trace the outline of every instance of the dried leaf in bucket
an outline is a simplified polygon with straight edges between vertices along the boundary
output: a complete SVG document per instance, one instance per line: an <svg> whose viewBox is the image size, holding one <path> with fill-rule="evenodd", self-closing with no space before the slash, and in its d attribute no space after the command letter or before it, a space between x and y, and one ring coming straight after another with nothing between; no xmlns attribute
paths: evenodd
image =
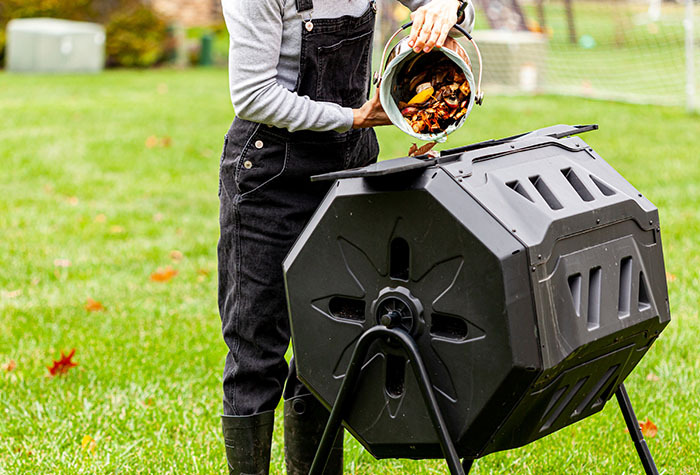
<svg viewBox="0 0 700 475"><path fill-rule="evenodd" d="M443 132L450 126L456 123L466 114L471 92L470 86L464 73L459 66L442 53L436 52L428 54L420 54L399 72L393 94L402 115L416 134L435 134Z"/></svg>

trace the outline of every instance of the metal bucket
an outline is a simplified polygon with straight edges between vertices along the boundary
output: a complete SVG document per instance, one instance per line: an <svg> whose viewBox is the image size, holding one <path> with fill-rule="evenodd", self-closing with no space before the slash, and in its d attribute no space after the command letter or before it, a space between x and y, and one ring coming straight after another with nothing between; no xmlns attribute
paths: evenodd
<svg viewBox="0 0 700 475"><path fill-rule="evenodd" d="M458 25L454 27L459 31L473 44L479 60L479 75L476 83L468 54L465 50L456 40L439 49L435 49L429 53L416 53L408 45L409 37L405 37L396 44L387 58L387 52L392 41L404 30L413 24L407 23L394 33L385 46L380 64L384 65L383 71L375 73L374 82L379 84L380 101L391 122L401 130L411 136L423 141L445 142L448 135L460 128L465 122L471 111L474 103L481 105L483 98L483 93L481 89L482 66L481 55L478 47L469 33ZM437 54L446 56L462 70L466 77L471 90L468 100L467 112L456 122L440 133L432 134L426 134L416 133L403 116L397 104L398 100L394 94L398 80L405 66L418 59L419 56Z"/></svg>

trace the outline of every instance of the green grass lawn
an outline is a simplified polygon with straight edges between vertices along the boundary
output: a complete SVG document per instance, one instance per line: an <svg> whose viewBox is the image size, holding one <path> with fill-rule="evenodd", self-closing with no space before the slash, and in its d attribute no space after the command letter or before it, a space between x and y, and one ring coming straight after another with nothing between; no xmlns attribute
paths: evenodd
<svg viewBox="0 0 700 475"><path fill-rule="evenodd" d="M225 352L216 305L217 175L222 139L233 116L224 70L118 72L93 76L0 76L0 365L16 362L15 370L0 369L0 473L222 473L225 465L220 429L220 378ZM584 136L591 145L660 208L671 299L673 321L626 383L640 419L650 418L660 429L649 445L663 474L695 474L699 472L700 430L697 407L700 385L698 353L700 282L700 176L698 145L699 118L686 115L681 109L627 105L548 96L542 97L487 97L484 106L474 111L466 127L451 137L447 147L517 133L557 123L600 123L601 130ZM638 474L642 471L614 400L601 413L521 449L491 455L477 462L473 474ZM347 474L448 473L443 461L375 461L354 441L345 442ZM380 131L384 159L406 154L409 138L391 127ZM78 366L63 376L50 378L46 367L63 351L75 348ZM273 473L283 473L280 425L273 445ZM169 283L151 282L149 275L167 265L179 272ZM84 308L88 297L100 301L107 310L90 313ZM95 439L94 450L80 445L86 435Z"/></svg>

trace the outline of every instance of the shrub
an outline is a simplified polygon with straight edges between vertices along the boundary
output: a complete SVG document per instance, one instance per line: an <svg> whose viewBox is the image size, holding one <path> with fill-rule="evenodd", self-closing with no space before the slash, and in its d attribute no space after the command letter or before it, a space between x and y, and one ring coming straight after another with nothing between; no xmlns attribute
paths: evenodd
<svg viewBox="0 0 700 475"><path fill-rule="evenodd" d="M119 11L112 15L106 27L106 34L107 38L106 49L108 66L147 67L157 63L163 58L165 44L167 37L167 28L165 22L161 19L148 7L141 5Z"/></svg>

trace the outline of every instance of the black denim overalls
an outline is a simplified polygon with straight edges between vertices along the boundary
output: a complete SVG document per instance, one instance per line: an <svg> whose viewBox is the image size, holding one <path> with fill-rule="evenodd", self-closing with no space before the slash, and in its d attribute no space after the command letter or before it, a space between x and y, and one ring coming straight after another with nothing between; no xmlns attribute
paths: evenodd
<svg viewBox="0 0 700 475"><path fill-rule="evenodd" d="M378 146L373 129L352 130L346 133L301 131L292 133L286 130L236 118L227 133L220 168L220 238L218 246L219 282L218 300L224 339L229 348L223 376L224 415L250 415L276 409L286 380L285 398L309 393L297 379L293 365L289 371L284 356L289 344L290 332L283 280L282 262L295 240L329 188L329 183L310 183L310 176L341 169L363 166L376 161ZM302 44L296 92L315 100L331 102L358 109L368 97L371 65L371 49L376 7L372 0L363 16L308 20L313 0L296 0L302 26Z"/></svg>

